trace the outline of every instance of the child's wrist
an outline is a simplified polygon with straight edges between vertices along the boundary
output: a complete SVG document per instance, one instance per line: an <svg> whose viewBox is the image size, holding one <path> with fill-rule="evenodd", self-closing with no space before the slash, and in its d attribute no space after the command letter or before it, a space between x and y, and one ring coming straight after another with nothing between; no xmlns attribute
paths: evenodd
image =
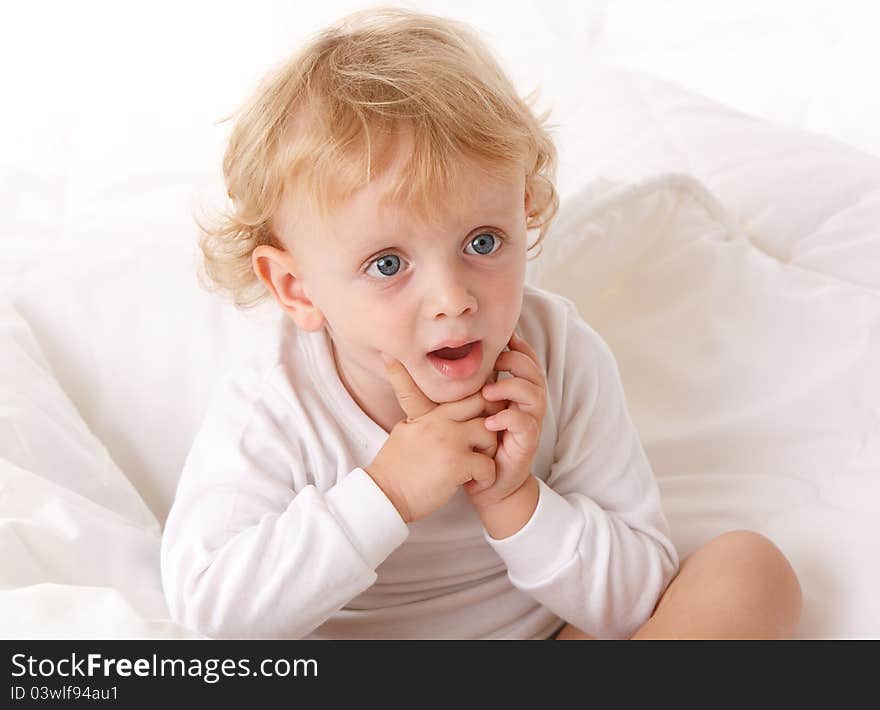
<svg viewBox="0 0 880 710"><path fill-rule="evenodd" d="M387 482L374 463L363 469L367 474L382 491L395 508L402 519L407 524L411 522L411 513L402 496L399 496L395 488Z"/></svg>
<svg viewBox="0 0 880 710"><path fill-rule="evenodd" d="M520 485L502 498L488 503L480 504L475 502L474 505L479 510L490 511L498 506L508 507L512 500L516 500L516 497L522 497L526 488L529 484L531 479L535 477L530 473L523 481Z"/></svg>
<svg viewBox="0 0 880 710"><path fill-rule="evenodd" d="M493 539L500 539L509 537L521 529L531 518L537 506L540 490L537 480L531 473L524 482L515 490L499 501L486 505L474 505L486 530Z"/></svg>

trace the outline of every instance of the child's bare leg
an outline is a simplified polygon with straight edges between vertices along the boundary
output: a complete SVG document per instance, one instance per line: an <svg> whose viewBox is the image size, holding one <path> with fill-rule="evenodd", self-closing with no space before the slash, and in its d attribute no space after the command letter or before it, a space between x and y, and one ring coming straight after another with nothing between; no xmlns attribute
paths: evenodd
<svg viewBox="0 0 880 710"><path fill-rule="evenodd" d="M733 531L716 537L682 561L679 572L661 597L651 617L631 638L638 639L776 639L790 638L796 628L802 609L801 589L794 571L780 550L764 536L748 531ZM557 635L558 640L592 638L568 623Z"/></svg>

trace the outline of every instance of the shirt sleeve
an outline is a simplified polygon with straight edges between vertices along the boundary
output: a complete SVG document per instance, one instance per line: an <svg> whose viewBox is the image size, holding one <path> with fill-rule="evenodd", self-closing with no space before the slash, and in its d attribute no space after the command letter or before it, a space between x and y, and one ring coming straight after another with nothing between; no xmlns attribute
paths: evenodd
<svg viewBox="0 0 880 710"><path fill-rule="evenodd" d="M679 561L662 508L658 486L627 409L624 391L615 359L605 341L583 321L573 303L564 298L566 314L561 335L565 347L548 348L548 406L555 406L558 431L553 463L546 481L539 478L539 501L526 526L507 538L496 540L484 532L485 537L506 563L511 582L568 622L597 638L629 638L651 615L658 600L678 570Z"/></svg>
<svg viewBox="0 0 880 710"><path fill-rule="evenodd" d="M188 456L163 535L161 553L162 583L172 619L213 638L303 638L377 580L375 568L408 537L409 529L389 499L362 468L355 468L326 492L311 484L296 486L293 480L306 481L304 471L290 471L296 452L291 440L280 432L271 411L250 398L241 387L228 382L218 389Z"/></svg>

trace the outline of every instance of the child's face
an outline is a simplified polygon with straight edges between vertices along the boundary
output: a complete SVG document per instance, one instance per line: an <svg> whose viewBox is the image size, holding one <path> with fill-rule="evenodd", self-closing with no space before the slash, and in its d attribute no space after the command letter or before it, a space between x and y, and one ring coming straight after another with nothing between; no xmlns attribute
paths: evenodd
<svg viewBox="0 0 880 710"><path fill-rule="evenodd" d="M476 392L492 374L494 362L509 340L521 312L527 246L525 174L515 179L492 177L475 165L467 164L461 181L446 201L440 226L431 226L415 221L399 205L380 207L379 196L401 157L388 172L374 180L325 220L287 202L278 221L278 233L290 249L293 281L299 281L301 301L286 309L300 325L311 331L326 323L339 359L350 377L385 380L381 350L400 360L426 395L436 403L455 401ZM456 344L481 341L458 365L447 366L428 354L450 340ZM298 291L290 282L290 292Z"/></svg>

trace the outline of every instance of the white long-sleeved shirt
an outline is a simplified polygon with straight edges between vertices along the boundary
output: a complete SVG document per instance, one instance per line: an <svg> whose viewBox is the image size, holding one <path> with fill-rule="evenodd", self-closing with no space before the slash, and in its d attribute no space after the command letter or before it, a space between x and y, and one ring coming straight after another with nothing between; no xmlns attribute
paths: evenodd
<svg viewBox="0 0 880 710"><path fill-rule="evenodd" d="M653 474L629 415L616 362L606 343L583 321L571 300L527 284L517 332L534 348L547 375L548 405L532 470L539 483L538 506L522 529L502 540L489 537L463 489L430 516L408 524L365 470L389 435L358 407L338 377L326 331L304 332L284 316L279 348L267 367L246 365L222 377L185 464L163 535L161 561L164 588L172 619L209 636L243 638L367 638L546 639L567 621L597 638L626 638L648 619L679 565Z"/></svg>

